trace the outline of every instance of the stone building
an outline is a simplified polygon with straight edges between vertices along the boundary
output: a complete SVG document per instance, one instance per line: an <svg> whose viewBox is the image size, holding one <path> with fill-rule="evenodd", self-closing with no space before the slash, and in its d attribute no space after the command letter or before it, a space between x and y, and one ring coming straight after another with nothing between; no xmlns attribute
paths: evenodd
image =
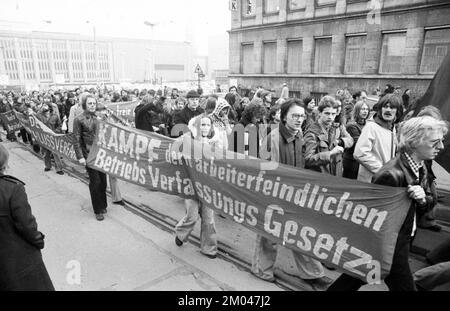
<svg viewBox="0 0 450 311"><path fill-rule="evenodd" d="M345 87L352 91L364 89L373 95L378 87L383 90L387 83L406 89L411 89L416 96L420 96L427 88L435 72L445 56L450 50L450 1L445 0L251 0L237 0L236 10L232 11L232 26L229 32L230 40L230 78L235 79L245 88L262 86L280 91L283 82L287 82L293 96L313 94L335 93L337 89Z"/></svg>
<svg viewBox="0 0 450 311"><path fill-rule="evenodd" d="M98 37L67 33L5 30L0 30L0 86L43 87L54 85L63 85L132 82L169 81L173 82L190 80L194 79L194 65L195 52L191 43L183 42L102 37Z"/></svg>

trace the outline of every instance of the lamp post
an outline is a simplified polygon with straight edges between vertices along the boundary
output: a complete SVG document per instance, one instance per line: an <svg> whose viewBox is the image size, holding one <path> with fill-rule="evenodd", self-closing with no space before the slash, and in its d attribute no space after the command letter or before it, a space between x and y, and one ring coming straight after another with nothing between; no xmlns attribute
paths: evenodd
<svg viewBox="0 0 450 311"><path fill-rule="evenodd" d="M150 48L147 48L150 54L150 78L151 80L155 80L155 85L157 82L156 71L154 67L155 55L154 51L152 50L153 44L152 42L153 38L153 31L155 26L166 24L172 24L174 20L171 20L167 22L161 22L153 23L149 21L143 21L144 25L148 26L151 28L150 39ZM152 79L152 72L154 77Z"/></svg>
<svg viewBox="0 0 450 311"><path fill-rule="evenodd" d="M98 77L98 56L97 45L96 30L96 26L90 21L86 21L87 24L92 24L93 30L94 49L95 65L95 81L97 85L99 84Z"/></svg>

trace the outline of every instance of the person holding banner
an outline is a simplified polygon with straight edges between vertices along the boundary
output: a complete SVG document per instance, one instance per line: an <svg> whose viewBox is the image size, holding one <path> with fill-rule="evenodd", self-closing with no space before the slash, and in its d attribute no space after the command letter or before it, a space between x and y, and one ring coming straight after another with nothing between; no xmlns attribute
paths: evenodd
<svg viewBox="0 0 450 311"><path fill-rule="evenodd" d="M201 223L201 230L200 234L201 244L201 253L211 259L217 258L217 251L218 247L214 217L214 210L200 204L197 200L185 199L186 214L178 223L175 228L176 237L175 238L175 242L177 246L182 246L188 239L197 221L200 213ZM200 142L202 144L207 144L216 149L224 149L223 141L217 136L213 125L213 121L207 116L203 114L192 119L189 125L190 132L187 133L180 137L181 140L191 138L196 141L194 148L198 147Z"/></svg>
<svg viewBox="0 0 450 311"><path fill-rule="evenodd" d="M6 98L2 98L0 101L0 113L5 113L11 111L12 111L13 107L12 106ZM4 129L7 133L6 138L12 142L17 141L17 139L15 133L8 130L6 124L2 123ZM10 97L13 95L10 93L9 92L8 97Z"/></svg>
<svg viewBox="0 0 450 311"><path fill-rule="evenodd" d="M55 133L60 133L62 124L58 113L53 111L53 106L46 103L42 105L41 111L36 114L36 117L50 129ZM50 171L52 166L51 161L52 152L50 150L46 149L41 146L41 150L43 151L44 155L44 161L45 165L44 172ZM64 175L64 172L62 170L63 164L60 158L57 154L53 154L54 162L55 160L56 173L60 175Z"/></svg>
<svg viewBox="0 0 450 311"><path fill-rule="evenodd" d="M394 252L390 271L384 280L389 289L393 291L415 291L416 289L409 263L409 252L411 240L416 230L416 211L426 211L432 209L436 201L436 194L432 178L430 178L425 161L432 160L444 149L443 140L448 131L448 123L431 117L430 116L412 118L400 124L398 139L399 152L396 157L384 165L373 177L372 183L388 186L405 188L411 201L407 215L398 234L396 246ZM357 290L366 283L349 275L343 274L330 286L329 291L348 291Z"/></svg>
<svg viewBox="0 0 450 311"><path fill-rule="evenodd" d="M83 109L83 113L75 118L73 128L74 126L74 133L77 139L78 144L75 145L75 150L80 164L86 165L86 160L95 138L98 121L96 114L97 104L95 97L89 94L83 97L81 104ZM92 205L97 220L100 221L104 220L104 214L106 214L107 204L106 190L107 186L106 174L86 166L89 177L89 187Z"/></svg>
<svg viewBox="0 0 450 311"><path fill-rule="evenodd" d="M280 120L278 127L273 129L264 139L262 143L260 157L265 160L288 165L298 168L304 168L305 162L303 155L304 148L303 135L301 127L306 118L306 114L303 102L297 99L290 99L281 105ZM261 235L257 235L251 270L254 275L261 279L271 282L275 282L274 271L274 267L277 254L277 243L276 243ZM297 252L293 252L296 267L302 279L306 280L315 288L322 289L328 285L325 275L325 271L321 263L314 259ZM268 167L265 169L272 169L277 167L272 168Z"/></svg>

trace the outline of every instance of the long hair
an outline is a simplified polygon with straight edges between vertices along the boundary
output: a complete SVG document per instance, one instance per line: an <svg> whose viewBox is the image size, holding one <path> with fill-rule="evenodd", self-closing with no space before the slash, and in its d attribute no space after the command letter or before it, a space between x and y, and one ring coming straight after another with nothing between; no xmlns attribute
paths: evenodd
<svg viewBox="0 0 450 311"><path fill-rule="evenodd" d="M365 123L369 115L368 113L367 117L363 120L361 119L360 114L363 105L366 105L368 109L370 107L363 101L358 101L355 105L353 109L352 116L352 121L357 122L355 123L360 123L360 121L364 121L364 123Z"/></svg>

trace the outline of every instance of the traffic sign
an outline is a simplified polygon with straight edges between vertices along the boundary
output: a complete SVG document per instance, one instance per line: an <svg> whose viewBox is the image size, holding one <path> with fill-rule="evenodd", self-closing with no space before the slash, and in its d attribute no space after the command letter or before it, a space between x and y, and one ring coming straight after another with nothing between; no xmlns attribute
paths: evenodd
<svg viewBox="0 0 450 311"><path fill-rule="evenodd" d="M194 73L201 74L203 74L203 70L201 68L199 64L198 63L195 69Z"/></svg>

